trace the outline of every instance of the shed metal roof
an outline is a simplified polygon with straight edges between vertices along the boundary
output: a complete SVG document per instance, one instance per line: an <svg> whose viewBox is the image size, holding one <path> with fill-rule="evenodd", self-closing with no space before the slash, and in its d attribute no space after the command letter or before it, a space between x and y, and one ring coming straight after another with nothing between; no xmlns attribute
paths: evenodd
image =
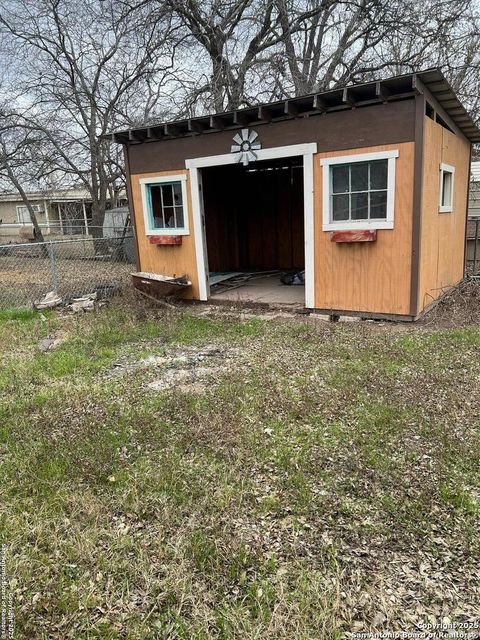
<svg viewBox="0 0 480 640"><path fill-rule="evenodd" d="M461 103L440 69L436 68L427 70L359 84L287 99L236 110L170 122L150 123L143 126L117 131L110 135L113 141L125 144L132 144L148 141L156 141L207 133L265 123L314 115L410 98L419 93L431 94L438 103L443 111L471 142L480 142L480 130Z"/></svg>

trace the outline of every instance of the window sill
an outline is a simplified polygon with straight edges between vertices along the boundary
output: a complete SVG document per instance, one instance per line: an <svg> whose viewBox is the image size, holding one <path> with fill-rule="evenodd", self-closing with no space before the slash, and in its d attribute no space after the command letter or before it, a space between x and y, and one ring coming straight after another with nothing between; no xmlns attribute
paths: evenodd
<svg viewBox="0 0 480 640"><path fill-rule="evenodd" d="M152 229L147 230L145 235L148 237L151 236L186 236L191 235L189 231L185 229L175 229L171 228L169 229L162 229L150 230Z"/></svg>
<svg viewBox="0 0 480 640"><path fill-rule="evenodd" d="M373 221L360 220L354 223L350 222L334 222L323 225L323 232L338 231L349 231L394 229L394 224L393 220Z"/></svg>
<svg viewBox="0 0 480 640"><path fill-rule="evenodd" d="M439 213L441 214L448 213L452 213L453 211L453 207L440 207L439 209Z"/></svg>

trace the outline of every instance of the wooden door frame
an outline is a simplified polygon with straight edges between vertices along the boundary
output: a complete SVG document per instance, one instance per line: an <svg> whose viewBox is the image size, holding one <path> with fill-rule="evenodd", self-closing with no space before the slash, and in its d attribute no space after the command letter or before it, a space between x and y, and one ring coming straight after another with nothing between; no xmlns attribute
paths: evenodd
<svg viewBox="0 0 480 640"><path fill-rule="evenodd" d="M317 143L307 143L262 149L256 152L258 161L297 156L303 156L304 227L305 283L305 308L315 308L315 275L314 270L315 258L314 235L314 161L313 157L317 152ZM200 300L204 301L208 300L210 293L208 278L208 262L203 199L201 168L237 164L237 158L234 153L226 154L189 159L185 160L185 165L189 172L192 206L193 229L196 255L197 273Z"/></svg>

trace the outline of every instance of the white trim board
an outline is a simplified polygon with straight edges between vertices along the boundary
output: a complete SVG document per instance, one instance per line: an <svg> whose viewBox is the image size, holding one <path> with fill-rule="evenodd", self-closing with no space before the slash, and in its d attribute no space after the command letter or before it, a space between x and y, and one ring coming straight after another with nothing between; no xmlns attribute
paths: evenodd
<svg viewBox="0 0 480 640"><path fill-rule="evenodd" d="M396 171L396 159L400 155L398 150L386 151L362 153L345 156L334 156L321 159L319 164L323 167L322 178L322 205L323 231L342 231L360 229L394 229L394 222ZM374 219L339 221L332 221L330 217L330 166L360 162L364 162L388 159L387 196L387 215L386 219Z"/></svg>
<svg viewBox="0 0 480 640"><path fill-rule="evenodd" d="M317 143L307 143L305 144L300 144L269 148L256 151L257 161L274 159L279 158L297 156L317 153ZM198 168L225 165L234 164L239 164L235 154L229 153L226 154L189 159L185 161L186 168Z"/></svg>
<svg viewBox="0 0 480 640"><path fill-rule="evenodd" d="M451 165L445 163L441 163L439 168L440 172L439 204L439 213L452 213L454 205L454 198L455 176L455 167ZM450 198L450 203L442 206L443 192L443 177L445 173L451 173Z"/></svg>
<svg viewBox="0 0 480 640"><path fill-rule="evenodd" d="M317 153L317 143L307 143L257 150L257 161L297 156L303 156L304 212L305 242L304 250L305 254L305 307L314 309L315 301L314 234L314 202L313 155ZM233 153L189 159L185 160L185 167L189 169L192 200L192 214L200 300L207 301L209 296L208 265L205 232L203 204L203 196L201 192L201 168L207 167L238 164L237 158Z"/></svg>

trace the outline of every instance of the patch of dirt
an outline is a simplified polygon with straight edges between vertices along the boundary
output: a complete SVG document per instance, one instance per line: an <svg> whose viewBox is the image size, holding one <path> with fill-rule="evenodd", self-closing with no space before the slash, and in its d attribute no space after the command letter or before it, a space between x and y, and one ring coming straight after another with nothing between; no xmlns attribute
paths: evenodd
<svg viewBox="0 0 480 640"><path fill-rule="evenodd" d="M114 367L106 376L110 378L131 374L141 370L158 370L160 376L146 383L146 387L152 391L164 391L174 388L183 392L201 393L205 391L209 379L223 373L231 367L233 362L237 360L239 355L239 349L221 347L212 344L199 347L192 346L175 348L165 355L152 355L136 361L117 362Z"/></svg>

